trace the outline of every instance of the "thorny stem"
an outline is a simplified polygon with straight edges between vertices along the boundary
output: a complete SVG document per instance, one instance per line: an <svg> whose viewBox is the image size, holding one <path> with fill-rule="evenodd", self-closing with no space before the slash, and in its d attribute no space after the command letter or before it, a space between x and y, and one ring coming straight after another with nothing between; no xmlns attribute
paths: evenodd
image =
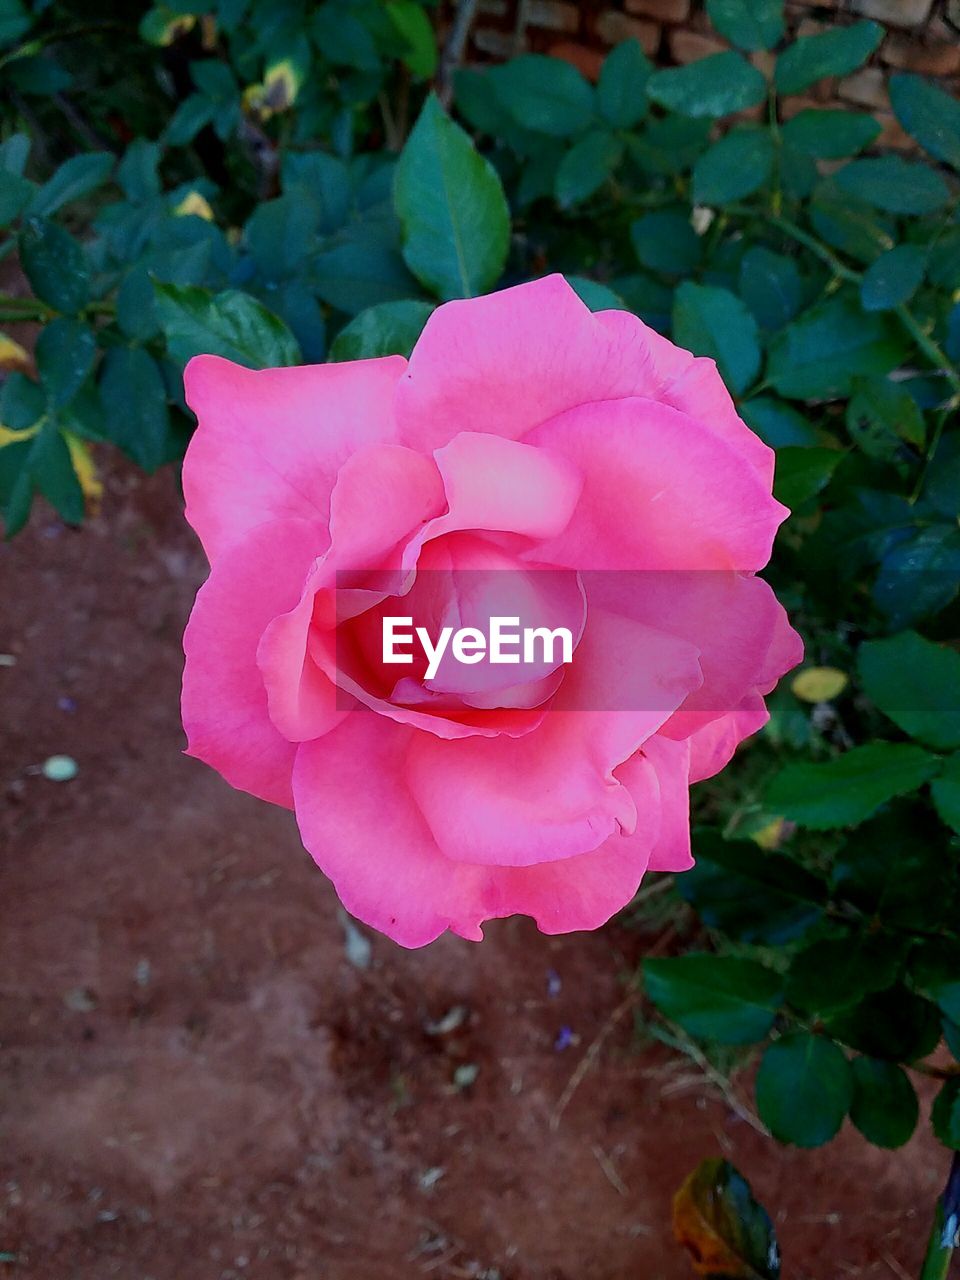
<svg viewBox="0 0 960 1280"><path fill-rule="evenodd" d="M919 1280L946 1280L955 1248L960 1244L960 1152L955 1152L944 1190L936 1205L933 1224L924 1261Z"/></svg>

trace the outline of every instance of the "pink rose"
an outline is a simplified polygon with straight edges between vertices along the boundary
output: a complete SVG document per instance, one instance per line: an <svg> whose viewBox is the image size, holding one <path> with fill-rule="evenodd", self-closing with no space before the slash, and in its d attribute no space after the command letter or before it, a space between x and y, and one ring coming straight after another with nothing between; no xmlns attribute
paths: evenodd
<svg viewBox="0 0 960 1280"><path fill-rule="evenodd" d="M771 497L774 454L740 420L711 360L692 358L624 311L591 314L559 275L481 298L444 304L431 317L411 356L254 372L212 355L192 359L186 373L187 399L200 420L183 467L188 516L211 562L184 637L183 721L191 753L217 769L233 786L295 810L302 839L350 912L407 947L423 945L447 930L477 940L485 919L525 912L548 934L597 927L631 899L646 869L680 871L690 867L688 784L716 773L767 717L762 697L801 658L801 645L769 587L758 578L786 510ZM575 648L569 665L545 653L519 666L460 662L448 651L429 678L421 652L407 666L384 663L383 618L406 616L432 636L445 621L482 626L500 612L569 629Z"/></svg>

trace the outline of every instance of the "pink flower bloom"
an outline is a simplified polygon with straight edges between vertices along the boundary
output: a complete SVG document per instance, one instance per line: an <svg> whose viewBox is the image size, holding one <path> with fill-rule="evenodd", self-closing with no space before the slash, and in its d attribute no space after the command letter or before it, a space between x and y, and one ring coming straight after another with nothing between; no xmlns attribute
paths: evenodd
<svg viewBox="0 0 960 1280"><path fill-rule="evenodd" d="M690 866L688 785L722 769L740 741L765 723L763 696L801 657L800 643L769 587L754 574L765 565L785 509L771 497L773 454L740 420L711 360L693 358L625 312L590 313L560 276L448 305L434 312L411 356L254 372L214 356L198 356L186 371L187 399L200 420L183 465L187 512L212 564L187 626L182 708L189 750L242 790L295 810L303 841L352 914L408 947L424 945L446 930L478 940L485 919L525 912L548 934L597 927L631 899L646 869L681 871ZM451 617L470 626L499 612L567 626L576 644L570 665L544 659L533 666L464 665L445 656L430 679L420 658L403 667L383 663L382 618L405 615L432 632Z"/></svg>

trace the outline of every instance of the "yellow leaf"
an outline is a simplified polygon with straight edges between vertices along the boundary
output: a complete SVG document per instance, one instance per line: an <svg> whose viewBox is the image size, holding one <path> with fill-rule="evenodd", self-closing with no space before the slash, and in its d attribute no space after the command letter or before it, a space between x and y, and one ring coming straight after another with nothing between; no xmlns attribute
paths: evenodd
<svg viewBox="0 0 960 1280"><path fill-rule="evenodd" d="M762 848L769 850L776 849L780 844L784 833L785 821L781 816L773 819L758 829L752 832L750 838Z"/></svg>
<svg viewBox="0 0 960 1280"><path fill-rule="evenodd" d="M190 191L173 210L174 216L186 216L193 215L212 222L214 218L213 210L204 196L196 191Z"/></svg>
<svg viewBox="0 0 960 1280"><path fill-rule="evenodd" d="M794 677L791 686L793 692L801 700L812 703L826 702L836 698L848 684L848 676L838 669L830 667L811 667L803 670Z"/></svg>
<svg viewBox="0 0 960 1280"><path fill-rule="evenodd" d="M40 426L40 422L31 427L20 431L15 431L0 424L0 448L7 445L28 440L35 436L39 432Z"/></svg>
<svg viewBox="0 0 960 1280"><path fill-rule="evenodd" d="M67 445L73 467L84 496L95 511L103 495L103 486L97 472L96 467L88 446L76 436L68 432L63 432L64 438Z"/></svg>
<svg viewBox="0 0 960 1280"><path fill-rule="evenodd" d="M21 345L4 333L0 332L0 369L9 370L17 369L28 370L30 363L30 358L27 352Z"/></svg>

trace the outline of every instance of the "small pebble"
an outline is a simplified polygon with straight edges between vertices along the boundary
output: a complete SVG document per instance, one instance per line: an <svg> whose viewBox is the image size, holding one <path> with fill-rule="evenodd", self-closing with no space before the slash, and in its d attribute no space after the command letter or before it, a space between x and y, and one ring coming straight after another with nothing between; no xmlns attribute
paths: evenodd
<svg viewBox="0 0 960 1280"><path fill-rule="evenodd" d="M55 755L48 758L42 766L43 775L49 780L57 782L64 782L69 781L76 777L78 772L77 762L71 757L64 755Z"/></svg>

